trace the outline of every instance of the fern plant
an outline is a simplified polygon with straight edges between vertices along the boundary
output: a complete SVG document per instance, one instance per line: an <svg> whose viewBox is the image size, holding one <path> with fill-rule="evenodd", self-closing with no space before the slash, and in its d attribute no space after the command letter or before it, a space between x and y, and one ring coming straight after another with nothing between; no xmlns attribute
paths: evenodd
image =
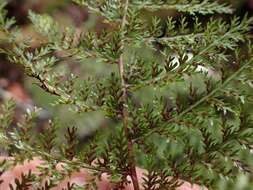
<svg viewBox="0 0 253 190"><path fill-rule="evenodd" d="M2 108L0 135L1 146L15 159L11 161L13 165L38 156L44 163L39 167L41 175L34 176L30 173L21 179L29 179L27 183L18 181L18 185L28 184L39 189L51 189L62 179L81 168L87 168L94 177L84 188L69 184L69 188L95 189L95 181L105 174L109 175L110 180L116 189L122 189L131 181L135 190L155 190L176 189L185 181L212 189L252 189L252 155L251 151L253 138L252 103L252 49L250 32L253 19L247 15L242 18L233 15L233 9L230 5L210 0L73 0L77 4L88 7L91 13L100 16L108 27L99 33L91 29L80 31L71 26L63 27L48 15L29 12L29 17L35 29L43 38L37 47L32 46L33 39L28 39L20 34L13 18L8 18L4 8L5 2L1 0L0 12L1 38L1 53L5 55L10 62L21 65L28 76L34 78L43 90L57 97L56 105L67 105L75 114L100 111L108 118L117 124L112 128L98 129L95 136L79 151L76 127L69 127L66 131L64 144L58 143L57 134L59 127L55 121L50 121L39 137L34 138L34 122L39 109L28 110L23 122L18 124L14 129L10 127L14 108L12 101L7 102ZM71 72L59 70L57 66L66 59L93 64L107 64L111 71L104 76L77 76ZM179 17L160 16L159 11L176 11ZM137 177L136 167L145 169L142 183ZM56 163L64 163L64 171L58 172L55 168ZM42 188L42 182L45 178L49 179Z"/></svg>

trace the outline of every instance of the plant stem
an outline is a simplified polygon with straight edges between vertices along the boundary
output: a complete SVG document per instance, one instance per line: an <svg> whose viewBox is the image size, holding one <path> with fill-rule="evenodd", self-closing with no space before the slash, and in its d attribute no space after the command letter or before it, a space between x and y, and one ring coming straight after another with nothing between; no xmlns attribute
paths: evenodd
<svg viewBox="0 0 253 190"><path fill-rule="evenodd" d="M129 134L128 121L127 99L127 86L125 80L123 53L124 47L125 32L124 30L127 20L127 13L129 4L129 0L126 0L124 6L124 14L122 19L121 30L121 40L120 45L122 52L119 59L119 65L118 63L121 82L122 89L123 93L122 97L123 101L122 115L123 119L123 125L125 134L128 140L128 162L130 169L129 174L130 172L130 177L131 177L134 188L134 190L139 190L139 184L136 171L136 166L135 159L133 151L133 142Z"/></svg>
<svg viewBox="0 0 253 190"><path fill-rule="evenodd" d="M182 118L184 115L190 112L198 106L214 95L221 90L227 85L235 78L245 69L251 64L253 63L253 59L250 59L249 61L242 66L241 67L241 68L236 71L221 84L220 85L205 96L204 96L201 98L196 102L182 112L178 115L174 117L167 121L167 124L174 122L178 119ZM143 135L143 137L145 136L146 137L156 132L162 128L154 128L147 133ZM136 138L135 137L134 141L138 140L139 138L140 137Z"/></svg>

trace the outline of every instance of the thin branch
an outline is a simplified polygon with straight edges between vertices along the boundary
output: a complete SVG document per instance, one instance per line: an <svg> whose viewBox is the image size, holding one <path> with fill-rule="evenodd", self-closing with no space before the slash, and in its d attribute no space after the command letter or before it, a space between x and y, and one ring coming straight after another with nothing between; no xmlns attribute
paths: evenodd
<svg viewBox="0 0 253 190"><path fill-rule="evenodd" d="M127 23L127 15L129 3L129 0L126 0L124 6L124 13L121 26L121 38L120 45L122 52L119 59L119 65L118 63L120 76L121 80L121 84L123 93L122 97L123 99L123 108L122 112L123 120L123 125L126 137L127 137L128 141L128 158L129 158L128 162L130 169L130 174L134 188L134 190L139 190L139 184L137 176L135 159L133 151L133 143L131 138L129 134L128 123L128 119L127 100L127 88L125 79L123 53L124 48L125 44L125 27Z"/></svg>
<svg viewBox="0 0 253 190"><path fill-rule="evenodd" d="M221 90L227 85L236 77L245 69L251 64L253 63L253 59L252 58L249 62L245 64L239 69L229 77L220 85L205 96L203 97L199 100L193 104L188 108L186 109L178 115L174 117L169 120L168 120L166 124L172 123L181 118L186 114L190 112L198 106L214 95L219 91ZM146 136L146 137L156 132L162 128L156 128L152 130L151 130L147 133L142 136ZM138 136L135 140L135 141L139 139L139 137Z"/></svg>
<svg viewBox="0 0 253 190"><path fill-rule="evenodd" d="M135 91L145 87L151 86L157 84L161 85L160 84L160 82L165 81L163 82L167 82L175 78L172 77L175 75L168 75L167 73L163 75L150 80L143 81L143 82L137 85L128 85L127 87L129 90L130 91L134 92Z"/></svg>
<svg viewBox="0 0 253 190"><path fill-rule="evenodd" d="M97 107L91 106L84 104L86 105L80 105L75 102L71 96L67 94L62 90L55 87L49 84L48 81L39 74L33 74L35 73L30 74L28 73L29 76L37 79L40 83L39 85L42 89L51 94L57 96L66 102L71 104L72 105L77 107L78 108L78 112L90 112L97 111L98 109Z"/></svg>
<svg viewBox="0 0 253 190"><path fill-rule="evenodd" d="M174 42L181 39L188 38L196 38L203 37L205 33L203 32L199 32L201 33L195 33L185 34L174 36L165 37L159 38L152 37L150 38L144 39L145 41L152 42L158 41L159 42L165 42L172 41Z"/></svg>
<svg viewBox="0 0 253 190"><path fill-rule="evenodd" d="M80 168L89 170L90 171L95 171L110 174L110 171L105 168L99 168L82 162L83 161L74 160L60 159L55 158L53 155L43 152L40 151L39 154L40 154L39 156L43 156L41 157L44 158L46 157L46 162L54 161L52 162L57 163L69 165L78 165L80 170ZM0 157L0 161L5 160L7 160L11 165L15 165L16 163L15 157L7 157L3 159L3 157ZM43 162L45 162L45 158L41 165L43 166L44 163ZM37 150L31 148L34 152ZM37 156L33 158L38 158L38 156L39 155L35 155ZM29 158L28 159L30 162Z"/></svg>
<svg viewBox="0 0 253 190"><path fill-rule="evenodd" d="M145 9L151 11L155 11L164 9L167 10L176 10L180 12L187 12L193 15L197 13L204 14L223 13L228 14L232 14L234 10L233 11L232 7L226 4L222 4L215 2L211 3L207 0L205 0L200 3L196 3L194 4L190 3L186 4L161 4L155 5L147 3L140 4L134 5L140 9Z"/></svg>
<svg viewBox="0 0 253 190"><path fill-rule="evenodd" d="M41 84L39 86L47 92L53 95L55 95L61 97L63 96L61 92L59 90L48 83L45 78L44 78L39 74L33 74L35 73L30 74L28 73L29 76L37 79ZM66 100L70 98L70 96L66 97L63 97L67 99Z"/></svg>
<svg viewBox="0 0 253 190"><path fill-rule="evenodd" d="M176 118L169 120L169 122L171 122L177 119L182 117L184 115L189 112L202 103L211 97L217 92L221 90L229 83L239 74L240 74L242 70L244 70L247 66L248 68L248 65L252 63L252 60L250 61L246 64L244 65L228 78L225 80L223 84L222 84L218 87L212 91L207 95L202 98L198 101L185 110L179 114Z"/></svg>

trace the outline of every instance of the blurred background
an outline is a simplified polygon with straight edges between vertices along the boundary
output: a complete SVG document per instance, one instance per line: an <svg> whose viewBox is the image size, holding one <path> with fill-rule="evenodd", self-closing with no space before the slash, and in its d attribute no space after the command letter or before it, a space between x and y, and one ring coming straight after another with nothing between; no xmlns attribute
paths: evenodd
<svg viewBox="0 0 253 190"><path fill-rule="evenodd" d="M28 108L35 106L43 108L38 120L38 129L44 125L48 119L54 118L58 118L59 125L62 126L62 130L64 130L66 126L76 126L78 129L79 138L84 141L96 130L101 127L110 125L110 121L104 118L101 113L90 113L78 115L73 113L67 108L63 106L53 106L52 104L56 98L42 90L33 79L25 76L23 70L16 65L9 63L6 58L0 55L0 99L4 99L7 97L13 97L16 101L18 106L17 115L17 122L19 119L19 114L23 112ZM34 39L34 47L38 46L37 42L41 41L43 37L34 31L28 18L28 11L32 10L37 13L45 13L50 15L63 26L69 26L71 25L77 28L77 30L85 30L92 27L98 32L107 27L107 25L101 21L103 20L95 15L89 14L85 7L80 8L69 0L9 0L9 4L7 6L9 17L15 17L17 24L20 28L22 33L27 37ZM80 63L71 59L65 59L62 64L57 65L58 69L74 73L82 77L85 77L89 75L102 75L115 66L109 65ZM224 0L220 2L228 2L232 4L236 10L236 15L243 15L248 12L251 16L253 12L253 0ZM177 13L171 12L169 15L176 17L180 17ZM168 15L169 12L164 13L160 13Z"/></svg>

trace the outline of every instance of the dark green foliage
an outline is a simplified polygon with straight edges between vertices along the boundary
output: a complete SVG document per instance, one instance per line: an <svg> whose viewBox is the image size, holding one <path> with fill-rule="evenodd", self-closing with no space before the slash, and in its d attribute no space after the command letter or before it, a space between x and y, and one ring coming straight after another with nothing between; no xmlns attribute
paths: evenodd
<svg viewBox="0 0 253 190"><path fill-rule="evenodd" d="M1 160L0 166L1 170L0 171L0 176L5 172L4 165L5 167L6 161L6 160L2 161ZM3 182L3 180L0 180L0 184L4 183Z"/></svg>
<svg viewBox="0 0 253 190"><path fill-rule="evenodd" d="M41 190L50 189L50 184L55 184L74 171L84 168L89 169L95 177L86 186L87 190L95 188L95 179L99 179L103 173L108 173L115 187L120 188L129 183L128 176L134 181L136 166L143 168L147 171L142 185L144 190L153 190L174 189L182 184L182 180L202 185L212 189L252 189L253 156L251 150L253 145L252 84L252 49L250 33L253 19L247 15L242 18L229 15L233 13L232 6L209 0L180 0L170 1L150 0L146 1L138 0L125 1L117 0L74 0L78 4L87 6L90 11L101 16L108 27L99 33L91 29L79 32L73 27L62 28L50 15L39 15L30 11L29 17L37 33L44 36L46 40L37 47L31 47L31 41L24 38L17 38L13 19L6 18L6 11L2 8L0 19L1 30L8 41L8 46L1 46L1 52L12 62L22 66L27 75L37 80L37 84L45 91L57 97L55 104L68 105L73 112L80 113L100 111L117 125L103 129L99 129L94 136L82 150L78 150L78 133L75 127L66 128L65 143L61 145L57 139L58 128L55 122L49 122L49 126L40 134L38 139L32 138L34 119L38 110L28 111L23 123L18 124L16 130L6 130L12 121L13 103L9 102L4 105L0 115L1 125L0 142L4 142L17 163L33 157L40 157L46 162L41 167L41 175L31 179L40 183L45 176L51 179ZM113 65L110 73L100 76L89 76L85 78L61 70L56 66L67 58L80 62L92 62ZM174 10L180 13L180 17L159 17L158 10ZM64 163L64 172L56 172L55 164ZM23 176L23 182L17 181L21 189L23 183L27 184L29 176ZM70 183L68 189L74 188ZM134 190L138 190L137 184ZM0 7L4 7L2 2Z"/></svg>
<svg viewBox="0 0 253 190"><path fill-rule="evenodd" d="M33 175L30 170L28 174L23 174L22 172L21 177L21 179L20 180L16 178L15 181L15 185L14 187L11 183L10 185L10 189L13 190L28 190L34 180L33 177Z"/></svg>

